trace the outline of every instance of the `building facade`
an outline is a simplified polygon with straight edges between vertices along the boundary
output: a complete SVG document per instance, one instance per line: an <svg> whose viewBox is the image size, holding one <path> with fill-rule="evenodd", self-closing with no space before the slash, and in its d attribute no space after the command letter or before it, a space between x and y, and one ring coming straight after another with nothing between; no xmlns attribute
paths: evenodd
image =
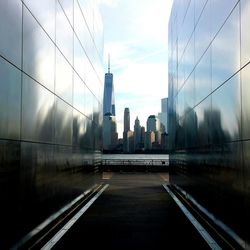
<svg viewBox="0 0 250 250"><path fill-rule="evenodd" d="M135 150L138 150L142 148L141 141L142 143L141 138L141 127L140 122L137 116L134 124L134 146Z"/></svg>
<svg viewBox="0 0 250 250"><path fill-rule="evenodd" d="M89 173L100 160L102 143L101 139L103 84L103 37L101 17L93 1L79 0L45 0L41 1L23 0L0 1L0 160L0 217L2 228L0 242L0 249L9 249L10 245L27 233L53 213L94 184L98 180Z"/></svg>
<svg viewBox="0 0 250 250"><path fill-rule="evenodd" d="M168 120L170 156L170 162L172 166L171 181L178 185L193 196L196 200L227 225L235 232L246 246L250 241L249 229L250 219L250 163L250 135L249 131L250 111L249 97L250 93L250 37L249 32L250 2L246 0L175 0L173 6L169 24L169 97Z"/></svg>
<svg viewBox="0 0 250 250"><path fill-rule="evenodd" d="M114 116L110 113L106 113L103 118L103 149L104 151L115 150L118 144L118 137L117 128L116 117Z"/></svg>
<svg viewBox="0 0 250 250"><path fill-rule="evenodd" d="M161 111L158 115L160 122L160 129L162 133L167 133L168 131L167 127L168 123L167 121L168 117L168 111L167 113L168 107L168 98L164 98L162 99L161 100Z"/></svg>
<svg viewBox="0 0 250 250"><path fill-rule="evenodd" d="M114 74L110 73L110 63L109 61L108 71L109 72L105 74L104 88L103 105L103 115L107 114L105 113L111 113L113 117L114 116L116 115L115 112L115 103L114 88L113 79L113 75Z"/></svg>
<svg viewBox="0 0 250 250"><path fill-rule="evenodd" d="M124 111L124 132L126 132L130 130L130 113L129 108L125 108Z"/></svg>

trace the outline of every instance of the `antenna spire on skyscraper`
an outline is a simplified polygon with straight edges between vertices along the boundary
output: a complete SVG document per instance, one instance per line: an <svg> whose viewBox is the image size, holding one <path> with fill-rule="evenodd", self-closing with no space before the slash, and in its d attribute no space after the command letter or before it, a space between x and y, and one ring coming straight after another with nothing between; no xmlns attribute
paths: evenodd
<svg viewBox="0 0 250 250"><path fill-rule="evenodd" d="M110 73L110 54L108 54L108 73Z"/></svg>

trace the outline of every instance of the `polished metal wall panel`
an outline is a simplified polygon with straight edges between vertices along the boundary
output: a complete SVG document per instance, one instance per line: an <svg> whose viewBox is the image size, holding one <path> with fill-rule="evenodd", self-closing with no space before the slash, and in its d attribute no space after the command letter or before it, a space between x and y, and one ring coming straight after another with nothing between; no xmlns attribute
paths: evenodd
<svg viewBox="0 0 250 250"><path fill-rule="evenodd" d="M234 8L237 4L237 8L239 8L238 3L240 1L236 0L209 0L211 3L211 5L213 17L211 21L212 35L213 38L216 34L224 24L225 20L227 19ZM233 20L236 21L237 23L237 20Z"/></svg>
<svg viewBox="0 0 250 250"><path fill-rule="evenodd" d="M36 18L41 27L44 29L51 39L55 42L55 24L55 15L56 7L55 9L56 4L56 0L45 0L41 1L27 0L23 0L23 1L25 5L29 10Z"/></svg>
<svg viewBox="0 0 250 250"><path fill-rule="evenodd" d="M73 123L72 125L73 117L73 110L71 106L70 106L62 100L56 97L55 102L55 142L58 144L68 145L72 145L72 129Z"/></svg>
<svg viewBox="0 0 250 250"><path fill-rule="evenodd" d="M21 135L23 140L26 140L53 143L54 141L54 117L55 113L54 100L54 94L49 91L41 85L36 82L29 77L23 73L22 101L22 128Z"/></svg>
<svg viewBox="0 0 250 250"><path fill-rule="evenodd" d="M196 25L198 21L201 16L201 14L205 5L206 3L207 5L208 0L194 0L195 8L195 23Z"/></svg>
<svg viewBox="0 0 250 250"><path fill-rule="evenodd" d="M20 108L21 100L21 72L14 67L3 59L0 57L0 138L13 139L20 139L20 122L21 106Z"/></svg>
<svg viewBox="0 0 250 250"><path fill-rule="evenodd" d="M241 90L239 74L237 74L222 86L218 90L213 93L212 98L212 118L211 116L213 133L212 137L213 143L220 143L232 141L240 139L241 117L240 89Z"/></svg>
<svg viewBox="0 0 250 250"><path fill-rule="evenodd" d="M74 108L81 112L83 114L85 114L85 88L87 88L84 83L75 72L74 75L74 83L73 100L73 104Z"/></svg>
<svg viewBox="0 0 250 250"><path fill-rule="evenodd" d="M200 38L195 40L195 63L198 63L200 59L203 55L210 45L211 41L211 13L210 0L207 1L205 5L204 4L204 1L196 0L195 0L200 9L202 7L199 5L203 5L203 9L195 29L195 37L196 37Z"/></svg>
<svg viewBox="0 0 250 250"><path fill-rule="evenodd" d="M186 111L186 114L184 118L183 122L184 138L184 148L189 148L193 147L197 145L198 131L197 116L194 109L190 108L189 107Z"/></svg>
<svg viewBox="0 0 250 250"><path fill-rule="evenodd" d="M73 69L72 67L58 49L57 51L56 49L56 57L55 76L55 93L60 97L70 104L72 104L73 78Z"/></svg>
<svg viewBox="0 0 250 250"><path fill-rule="evenodd" d="M203 55L195 69L195 105L197 105L199 103L206 97L211 93L212 87L212 81L211 76L212 78L211 69L211 50L212 49L208 48L204 55Z"/></svg>
<svg viewBox="0 0 250 250"><path fill-rule="evenodd" d="M186 81L184 86L183 86L182 90L184 93L184 113L186 113L190 110L189 109L194 107L195 99L195 77L194 72L193 72Z"/></svg>
<svg viewBox="0 0 250 250"><path fill-rule="evenodd" d="M74 23L73 22L73 18L74 0L57 0L58 2L61 6L63 10L63 11L65 14L72 27L73 27Z"/></svg>
<svg viewBox="0 0 250 250"><path fill-rule="evenodd" d="M43 30L42 28L33 17L26 7L23 7L23 71L25 72L52 91L54 91L54 77L55 55L55 47L53 43L48 36Z"/></svg>
<svg viewBox="0 0 250 250"><path fill-rule="evenodd" d="M89 46L90 40L91 39L85 16L84 15L83 9L84 7L87 3L87 1L83 0L81 1L76 1L74 7L74 28L81 45L85 51L86 53Z"/></svg>
<svg viewBox="0 0 250 250"><path fill-rule="evenodd" d="M92 33L93 31L93 25L92 27L89 25L93 23L93 5L92 7L93 3L91 1L81 0L77 0L77 3L80 8L85 21L87 25L90 32Z"/></svg>
<svg viewBox="0 0 250 250"><path fill-rule="evenodd" d="M241 74L242 92L242 100L241 98L242 104L242 139L247 140L249 140L250 138L250 97L249 99L250 93L250 65L247 65L246 67L242 69Z"/></svg>
<svg viewBox="0 0 250 250"><path fill-rule="evenodd" d="M249 25L250 7L250 2L247 0L241 0L240 4L241 10L240 9L241 19L241 66L243 66L250 61L250 40Z"/></svg>
<svg viewBox="0 0 250 250"><path fill-rule="evenodd" d="M240 184L245 186L244 187L244 189L247 194L250 195L250 141L248 140L243 142L243 152L244 166L244 170L243 175L245 176L244 180L245 181ZM247 208L250 208L250 199L248 199L246 200L247 204ZM249 213L247 213L248 215L249 217ZM248 211L250 210L245 210Z"/></svg>
<svg viewBox="0 0 250 250"><path fill-rule="evenodd" d="M211 102L212 98L211 95L210 95L197 106L195 107L195 111L197 122L197 128L198 132L196 141L197 141L196 147L208 145L211 143L211 134L213 133L213 129L217 129L212 127L212 113Z"/></svg>
<svg viewBox="0 0 250 250"><path fill-rule="evenodd" d="M102 120L100 116L102 109L103 74L102 63L103 37L101 20L95 5L95 1L77 0L45 0L41 1L23 0L9 0L0 2L0 162L0 196L1 200L0 213L1 228L0 249L9 249L24 236L51 215L80 194L94 185L100 182L100 175L96 173L96 165L99 165L102 145Z"/></svg>
<svg viewBox="0 0 250 250"><path fill-rule="evenodd" d="M73 30L70 23L69 19L68 19L64 10L57 0L56 9L56 42L57 46L62 53L71 65L73 65ZM72 6L68 6L67 8L72 8ZM71 12L67 12L68 15Z"/></svg>
<svg viewBox="0 0 250 250"><path fill-rule="evenodd" d="M169 135L170 163L173 165L170 180L174 183L178 184L193 195L195 199L231 228L245 241L249 243L250 239L248 227L250 220L249 212L250 206L249 171L250 107L249 95L250 91L249 84L250 79L249 52L249 20L250 6L247 0L207 0L201 1L193 0L182 5L183 1L175 0L169 24L169 110ZM192 2L195 2L194 18L195 22L194 31L194 64L193 60L193 52L188 53L190 40L187 44L181 28L189 26L188 30L193 28L193 24L185 23L185 12L188 16L189 7L192 6ZM176 47L180 53L184 44L186 44L183 55L176 54Z"/></svg>
<svg viewBox="0 0 250 250"><path fill-rule="evenodd" d="M82 80L85 81L85 77L87 73L86 71L86 67L85 66L88 60L88 59L83 48L81 43L77 36L75 34L74 39L74 69Z"/></svg>
<svg viewBox="0 0 250 250"><path fill-rule="evenodd" d="M10 242L17 236L16 230L19 225L17 222L18 216L20 191L19 181L20 179L20 141L8 140L0 140L0 188L1 205L0 208L1 231L0 244L0 249L9 249L8 241ZM15 225L15 227L12 226Z"/></svg>
<svg viewBox="0 0 250 250"><path fill-rule="evenodd" d="M194 32L190 39L185 50L184 54L185 72L185 81L189 78L190 74L192 74L195 64L194 66L195 58L195 41Z"/></svg>
<svg viewBox="0 0 250 250"><path fill-rule="evenodd" d="M93 96L91 92L87 86L85 89L85 115L91 119L93 118Z"/></svg>
<svg viewBox="0 0 250 250"><path fill-rule="evenodd" d="M74 109L73 118L73 144L74 146L78 146L84 149L86 149L85 137L87 132L87 122L88 118L82 114L75 110Z"/></svg>
<svg viewBox="0 0 250 250"><path fill-rule="evenodd" d="M22 5L21 1L17 0L9 0L7 1L0 1L0 32L1 36L0 43L0 55L4 56L8 60L14 64L21 69L21 62L22 30Z"/></svg>
<svg viewBox="0 0 250 250"><path fill-rule="evenodd" d="M239 5L237 5L230 16L228 18L220 31L217 35L215 39L212 44L212 89L215 89L240 69L240 30Z"/></svg>

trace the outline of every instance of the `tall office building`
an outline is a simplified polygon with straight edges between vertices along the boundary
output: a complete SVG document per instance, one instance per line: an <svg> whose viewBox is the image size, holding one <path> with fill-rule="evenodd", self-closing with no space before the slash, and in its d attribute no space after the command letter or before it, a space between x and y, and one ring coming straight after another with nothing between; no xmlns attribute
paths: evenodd
<svg viewBox="0 0 250 250"><path fill-rule="evenodd" d="M103 150L115 150L118 143L118 135L117 130L116 117L114 116L110 113L106 113L104 116L103 121Z"/></svg>
<svg viewBox="0 0 250 250"><path fill-rule="evenodd" d="M117 125L116 123L115 106L114 88L113 81L113 75L110 71L110 59L109 57L108 64L108 73L105 74L104 90L103 103L103 149L106 150L114 150L116 147L118 142Z"/></svg>
<svg viewBox="0 0 250 250"><path fill-rule="evenodd" d="M244 0L215 0L199 1L191 0L187 1L175 0L173 6L169 24L169 127L168 125L171 154L170 161L172 173L170 177L172 182L187 191L203 206L207 208L216 217L230 227L241 241L245 248L249 248L250 238L249 230L250 218L249 214L250 208L250 131L249 127L250 117L250 86L249 82L250 76L250 37L249 33L250 13L250 1Z"/></svg>
<svg viewBox="0 0 250 250"><path fill-rule="evenodd" d="M130 113L129 108L125 108L124 111L124 123L123 140L123 152L127 153L131 151L133 149L130 149L131 142L131 138L133 135L132 131L130 129Z"/></svg>
<svg viewBox="0 0 250 250"><path fill-rule="evenodd" d="M168 111L167 113L168 105L168 98L164 98L162 99L161 100L161 111L158 115L160 123L160 129L162 133L164 133L168 131L167 126Z"/></svg>
<svg viewBox="0 0 250 250"><path fill-rule="evenodd" d="M154 115L150 115L147 120L147 132L151 131L155 132L159 130L159 122L158 118Z"/></svg>
<svg viewBox="0 0 250 250"><path fill-rule="evenodd" d="M93 0L83 1L44 0L39 1L19 0L0 1L0 154L0 197L1 201L0 212L1 229L0 244L0 249L9 249L13 242L38 225L49 216L91 187L98 180L98 176L93 174L95 163L100 163L101 153L101 144L103 72L102 63L103 45L102 20ZM79 172L83 173L79 180Z"/></svg>
<svg viewBox="0 0 250 250"><path fill-rule="evenodd" d="M160 144L160 134L159 121L158 117L154 115L150 115L147 120L147 130L145 136L145 149L152 149L152 143L159 144Z"/></svg>
<svg viewBox="0 0 250 250"><path fill-rule="evenodd" d="M131 130L130 129L130 113L129 108L125 108L124 113L124 132Z"/></svg>
<svg viewBox="0 0 250 250"><path fill-rule="evenodd" d="M116 115L115 112L115 105L114 88L113 79L113 75L114 74L110 73L110 60L109 58L108 67L108 73L105 74L104 90L103 103L103 115L107 114L105 113L111 113L113 117L114 116Z"/></svg>
<svg viewBox="0 0 250 250"><path fill-rule="evenodd" d="M135 150L140 149L141 147L141 129L140 122L137 116L135 121L134 128L134 144Z"/></svg>

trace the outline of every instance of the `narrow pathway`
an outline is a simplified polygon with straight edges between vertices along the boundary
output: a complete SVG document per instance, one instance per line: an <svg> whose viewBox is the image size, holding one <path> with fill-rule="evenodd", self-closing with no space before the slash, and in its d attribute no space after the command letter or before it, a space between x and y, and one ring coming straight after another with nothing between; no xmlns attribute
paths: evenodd
<svg viewBox="0 0 250 250"><path fill-rule="evenodd" d="M102 180L110 185L105 191L55 246L54 249L138 249L210 249L207 244L179 208L174 201L162 186L168 180L166 172L162 174L156 173L105 173Z"/></svg>

